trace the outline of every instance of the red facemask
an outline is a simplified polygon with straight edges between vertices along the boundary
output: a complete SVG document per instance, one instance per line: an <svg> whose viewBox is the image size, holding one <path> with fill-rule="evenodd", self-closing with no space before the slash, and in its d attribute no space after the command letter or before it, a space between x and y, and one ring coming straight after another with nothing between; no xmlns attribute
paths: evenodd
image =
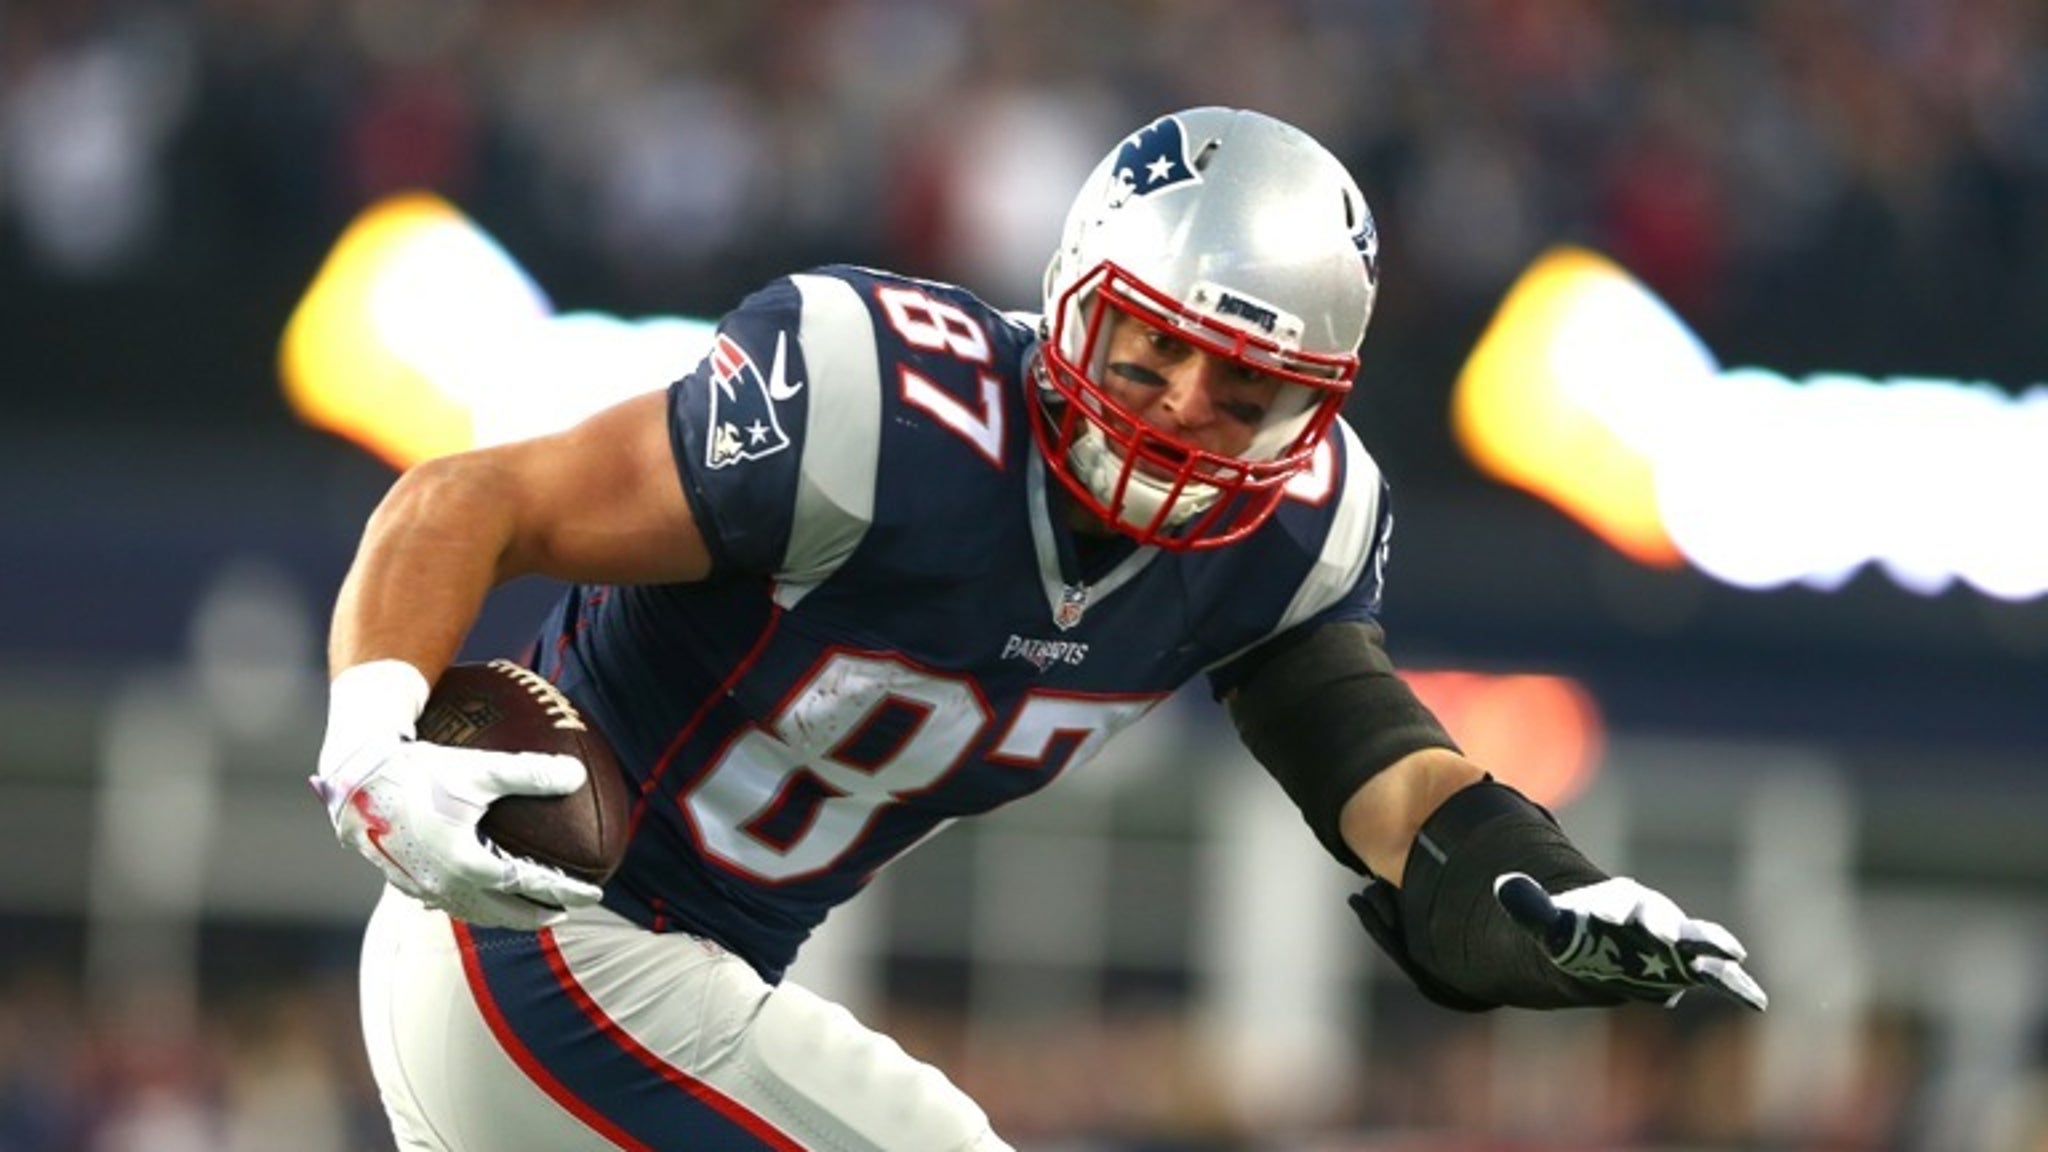
<svg viewBox="0 0 2048 1152"><path fill-rule="evenodd" d="M1275 513L1288 483L1307 471L1343 404L1358 369L1357 356L1294 352L1255 331L1257 309L1224 293L1202 307L1182 303L1107 261L1067 290L1052 313L1050 333L1040 348L1038 376L1042 402L1031 405L1033 431L1050 467L1082 507L1143 544L1179 551L1219 547L1249 535ZM1099 381L1115 310L1230 364L1243 365L1281 383L1280 394L1244 457L1209 452L1130 413Z"/></svg>

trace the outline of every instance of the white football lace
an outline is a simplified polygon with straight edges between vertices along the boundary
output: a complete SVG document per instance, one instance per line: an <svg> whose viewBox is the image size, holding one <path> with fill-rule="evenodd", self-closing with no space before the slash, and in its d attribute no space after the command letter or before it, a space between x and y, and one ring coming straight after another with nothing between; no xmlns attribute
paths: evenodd
<svg viewBox="0 0 2048 1152"><path fill-rule="evenodd" d="M520 682L527 692L542 703L548 715L553 718L553 727L559 730L585 731L587 728L575 706L558 688L542 676L519 664L505 659L493 659L487 666Z"/></svg>

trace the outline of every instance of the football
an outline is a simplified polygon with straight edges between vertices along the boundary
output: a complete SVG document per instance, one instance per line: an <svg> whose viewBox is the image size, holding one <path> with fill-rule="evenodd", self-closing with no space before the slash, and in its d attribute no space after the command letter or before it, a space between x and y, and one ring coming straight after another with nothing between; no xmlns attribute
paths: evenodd
<svg viewBox="0 0 2048 1152"><path fill-rule="evenodd" d="M507 796L491 804L478 826L482 833L505 851L561 869L572 876L601 885L613 874L624 855L631 802L630 792L610 745L568 697L545 678L510 660L454 664L438 680L416 725L418 739L444 745L499 751L530 751L570 755L585 764L588 779L576 792L560 797Z"/></svg>

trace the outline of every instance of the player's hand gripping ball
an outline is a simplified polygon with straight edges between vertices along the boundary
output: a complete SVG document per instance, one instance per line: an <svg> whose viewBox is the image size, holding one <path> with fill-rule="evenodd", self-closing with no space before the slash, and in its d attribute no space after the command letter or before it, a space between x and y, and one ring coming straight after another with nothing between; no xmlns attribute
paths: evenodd
<svg viewBox="0 0 2048 1152"><path fill-rule="evenodd" d="M512 661L496 660L486 664L457 664L447 669L436 684L416 725L417 739L440 745L493 751L556 753L582 762L587 776L581 788L561 796L507 795L492 801L477 825L482 835L503 850L601 886L617 868L625 852L631 797L611 747L567 697L543 677Z"/></svg>
<svg viewBox="0 0 2048 1152"><path fill-rule="evenodd" d="M568 908L596 903L603 897L598 881L610 875L624 853L628 792L607 747L573 706L544 680L509 662L452 668L435 690L416 667L400 659L384 657L347 667L330 682L327 728L312 786L325 805L338 839L376 867L393 888L472 924L532 930L561 921Z"/></svg>

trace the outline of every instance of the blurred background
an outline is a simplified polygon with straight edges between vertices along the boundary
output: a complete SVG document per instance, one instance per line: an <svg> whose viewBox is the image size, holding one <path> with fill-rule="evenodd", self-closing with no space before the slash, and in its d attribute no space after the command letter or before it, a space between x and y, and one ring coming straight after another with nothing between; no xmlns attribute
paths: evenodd
<svg viewBox="0 0 2048 1152"><path fill-rule="evenodd" d="M713 317L767 277L839 260L961 281L1002 306L1036 309L1036 282L1072 188L1115 139L1162 111L1198 102L1254 106L1305 126L1349 162L1379 215L1384 282L1350 416L1391 477L1400 521L1385 612L1395 656L1433 681L1454 730L1511 777L1541 714L1488 706L1485 675L1540 674L1568 687L1563 775L1547 784L1567 827L1602 860L1737 928L1775 1002L1761 1018L1715 1002L1591 1015L1453 1015L1423 1003L1348 921L1346 883L1194 691L1046 797L938 838L830 924L799 972L953 1073L1022 1149L2048 1149L2048 598L1854 565L1819 579L1750 586L1630 558L1545 501L1489 478L1452 433L1452 387L1511 284L1551 244L1584 244L1634 273L1727 365L1973 386L2017 422L2048 368L2048 16L2041 0L1799 0L1683 3L1484 0L730 0L5 0L0 5L0 1007L0 1152L385 1149L355 1030L353 949L374 890L304 791L322 723L322 622L363 520L394 473L364 449L298 422L278 386L283 326L343 228L386 193L432 189L497 238L561 309ZM1882 453L1887 481L1940 498L1872 514L1904 539L1959 525L2023 548L2048 532L2048 484L1957 484L1948 463L1977 449L1934 425ZM1839 448L1825 427L1793 441L1739 423L1705 446L1735 479ZM547 588L507 588L472 643L479 654L514 647ZM2048 423L2011 437L2048 458Z"/></svg>

